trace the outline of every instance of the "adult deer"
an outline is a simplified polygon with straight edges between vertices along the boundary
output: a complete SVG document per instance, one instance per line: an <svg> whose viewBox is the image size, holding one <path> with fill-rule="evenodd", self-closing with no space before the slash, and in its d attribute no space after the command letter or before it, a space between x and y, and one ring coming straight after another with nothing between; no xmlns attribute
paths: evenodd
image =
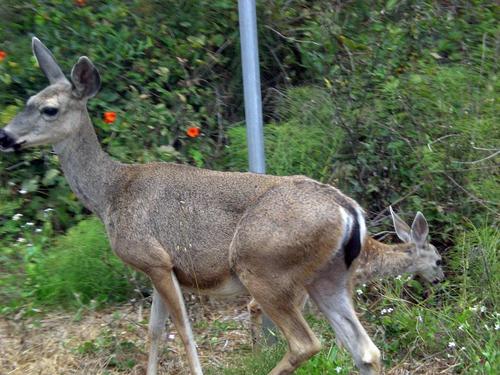
<svg viewBox="0 0 500 375"><path fill-rule="evenodd" d="M364 242L362 250L348 271L351 288L360 283L365 283L382 278L395 277L406 273L419 275L427 282L435 284L444 278L442 267L442 259L436 248L427 241L428 231L428 225L422 213L417 213L411 228L393 211L391 206L390 211L396 233L403 243L389 245L382 243L367 235ZM261 345L262 308L253 298L248 307L250 318L250 326L253 346L257 348ZM304 304L307 299L304 295Z"/></svg>
<svg viewBox="0 0 500 375"><path fill-rule="evenodd" d="M288 342L288 351L270 374L290 374L302 363L319 351L321 345L302 316L300 304L306 291L330 322L340 340L350 351L362 375L379 373L380 352L370 339L355 314L349 287L349 268L360 252L365 240L366 228L362 210L357 203L334 188L302 176L281 177L244 173L226 173L167 163L128 165L114 161L101 149L86 108L87 100L95 95L101 86L98 71L87 57L80 57L71 72L71 82L66 78L50 52L38 39L33 38L33 52L51 85L29 99L25 108L0 133L0 148L4 151L20 150L34 146L52 144L69 184L79 199L104 222L113 251L126 263L148 275L155 288L150 327L152 340L148 365L148 375L156 374L159 339L168 312L184 344L192 374L202 373L180 286L216 296L249 292L279 328ZM421 215L417 224L418 228L424 226Z"/></svg>

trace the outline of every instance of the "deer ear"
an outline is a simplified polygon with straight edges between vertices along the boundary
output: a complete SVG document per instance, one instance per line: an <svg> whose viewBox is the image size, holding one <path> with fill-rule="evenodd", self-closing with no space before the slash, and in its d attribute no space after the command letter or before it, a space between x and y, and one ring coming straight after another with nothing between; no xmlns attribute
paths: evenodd
<svg viewBox="0 0 500 375"><path fill-rule="evenodd" d="M409 226L393 211L392 206L390 206L390 211L393 221L394 228L396 232L396 233L401 240L406 243L411 242L411 230Z"/></svg>
<svg viewBox="0 0 500 375"><path fill-rule="evenodd" d="M32 41L32 47L33 53L38 62L39 66L46 76L51 84L61 81L66 80L65 76L52 54L46 46L37 38L33 36Z"/></svg>
<svg viewBox="0 0 500 375"><path fill-rule="evenodd" d="M82 98L88 98L92 97L96 95L100 88L101 82L99 74L97 70L90 60L90 59L85 56L81 56L78 61L73 67L71 73L71 80L73 84L73 91L77 97Z"/></svg>
<svg viewBox="0 0 500 375"><path fill-rule="evenodd" d="M427 238L429 231L427 222L424 216L421 212L417 212L417 214L412 225L411 232L411 238L413 243L420 244L424 244Z"/></svg>

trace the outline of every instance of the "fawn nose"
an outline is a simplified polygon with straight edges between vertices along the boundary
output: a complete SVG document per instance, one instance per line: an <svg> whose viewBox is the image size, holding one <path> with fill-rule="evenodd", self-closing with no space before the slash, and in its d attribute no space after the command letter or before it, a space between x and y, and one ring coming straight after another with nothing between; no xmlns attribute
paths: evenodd
<svg viewBox="0 0 500 375"><path fill-rule="evenodd" d="M16 143L13 137L8 134L4 129L0 129L0 147L5 149L13 147L15 144Z"/></svg>

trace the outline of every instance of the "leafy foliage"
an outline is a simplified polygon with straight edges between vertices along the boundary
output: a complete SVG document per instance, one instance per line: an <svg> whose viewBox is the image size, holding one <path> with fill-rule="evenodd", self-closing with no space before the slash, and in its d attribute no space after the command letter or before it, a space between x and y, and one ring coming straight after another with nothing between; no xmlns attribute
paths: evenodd
<svg viewBox="0 0 500 375"><path fill-rule="evenodd" d="M258 2L259 38L268 173L279 174L302 174L333 184L360 202L369 215L372 232L381 229L388 204L399 205L402 213L421 210L429 220L433 239L443 251L449 281L429 296L417 281L398 281L368 287L358 301L364 320L377 329L374 337L392 365L409 355L421 361L432 355L444 356L462 373L498 373L498 314L496 310L498 275L498 143L498 28L497 5L490 1L338 1L275 0ZM96 64L103 78L102 92L88 104L94 125L105 151L123 162L172 161L225 170L246 170L247 160L242 105L237 8L233 0L188 2L161 1L63 1L3 0L0 7L2 13L0 75L0 124L6 124L23 106L24 101L47 84L30 52L29 38L35 34L50 47L66 73L79 56L86 53ZM81 306L93 300L114 302L130 296L134 275L111 254L102 227L79 203L61 174L57 157L43 148L0 157L0 296L3 313L43 306ZM350 358L335 346L328 347L298 373L353 372ZM283 346L251 360L246 357L235 373L267 372L283 350ZM111 353L121 350L119 341L89 342L82 353L101 349ZM333 338L323 323L309 320L326 344ZM104 112L116 112L116 121L103 121ZM185 132L190 128L201 129L200 136L191 137ZM125 368L134 365L119 360L117 366ZM393 309L389 317L383 310Z"/></svg>

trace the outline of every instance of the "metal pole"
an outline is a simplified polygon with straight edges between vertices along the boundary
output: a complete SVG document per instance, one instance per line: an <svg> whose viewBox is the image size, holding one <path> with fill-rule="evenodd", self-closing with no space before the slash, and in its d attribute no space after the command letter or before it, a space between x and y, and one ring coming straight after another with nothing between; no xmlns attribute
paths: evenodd
<svg viewBox="0 0 500 375"><path fill-rule="evenodd" d="M264 151L262 110L260 80L257 33L256 12L255 0L239 0L239 20L242 63L244 94L245 112L249 161L249 171L257 173L265 173L265 162Z"/></svg>
<svg viewBox="0 0 500 375"><path fill-rule="evenodd" d="M263 132L263 126L259 64L256 13L256 7L255 0L238 0L239 12L240 39L241 47L244 95L248 150L249 160L249 171L257 173L265 173L265 162ZM268 344L272 344L276 343L276 327L266 314L263 314L262 321L262 331L264 339Z"/></svg>

